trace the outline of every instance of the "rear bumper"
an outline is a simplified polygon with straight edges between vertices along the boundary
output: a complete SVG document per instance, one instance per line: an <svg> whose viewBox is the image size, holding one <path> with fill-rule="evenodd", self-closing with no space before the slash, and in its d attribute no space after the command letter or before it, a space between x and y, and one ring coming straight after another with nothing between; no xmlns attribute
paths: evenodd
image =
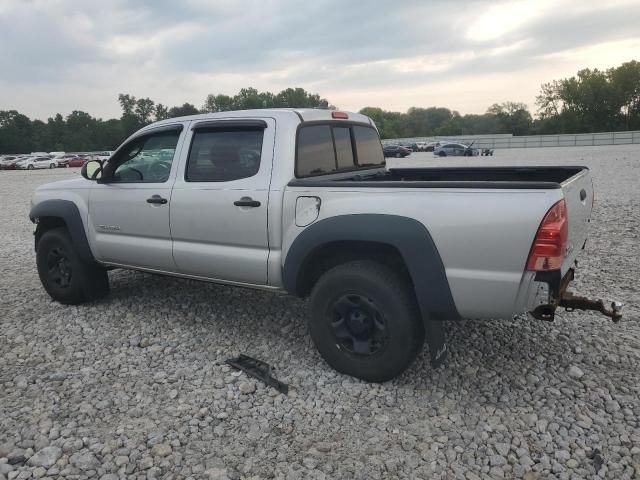
<svg viewBox="0 0 640 480"><path fill-rule="evenodd" d="M530 313L535 318L549 321L553 321L558 307L563 307L566 311L581 310L588 310L597 311L617 323L622 317L623 303L614 301L607 305L600 299L593 299L575 294L569 290L569 286L575 275L575 271L572 267L562 278L559 271L549 272L537 272L534 281L536 288L533 296Z"/></svg>

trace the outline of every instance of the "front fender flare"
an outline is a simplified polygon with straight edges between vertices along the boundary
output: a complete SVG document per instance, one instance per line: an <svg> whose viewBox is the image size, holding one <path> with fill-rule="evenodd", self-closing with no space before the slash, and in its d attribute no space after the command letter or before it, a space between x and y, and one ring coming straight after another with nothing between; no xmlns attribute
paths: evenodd
<svg viewBox="0 0 640 480"><path fill-rule="evenodd" d="M41 219L50 218L56 218L62 220L65 224L68 230L75 249L80 257L87 262L93 262L95 261L89 245L80 212L76 204L68 200L63 200L55 199L53 200L45 200L33 206L30 212L29 217L32 222L38 224L37 230L40 226Z"/></svg>

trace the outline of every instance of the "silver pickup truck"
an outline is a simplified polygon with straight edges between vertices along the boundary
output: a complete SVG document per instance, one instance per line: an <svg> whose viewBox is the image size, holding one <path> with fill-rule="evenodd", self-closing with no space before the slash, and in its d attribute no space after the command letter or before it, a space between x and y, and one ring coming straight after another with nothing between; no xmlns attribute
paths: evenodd
<svg viewBox="0 0 640 480"><path fill-rule="evenodd" d="M593 202L593 186L587 167L526 167L387 169L376 127L368 117L356 113L311 109L276 109L217 113L170 119L149 125L127 139L107 161L90 161L82 168L82 177L40 186L33 195L30 218L36 224L35 243L38 273L46 292L57 301L72 305L108 295L108 269L126 268L309 297L309 332L324 359L337 370L370 381L387 381L404 371L427 342L433 365L441 363L447 354L442 322L465 318L476 319L509 318L526 311L540 319L552 320L557 306L597 310L618 321L621 307L573 295L566 289L574 274L574 261L585 243Z"/></svg>

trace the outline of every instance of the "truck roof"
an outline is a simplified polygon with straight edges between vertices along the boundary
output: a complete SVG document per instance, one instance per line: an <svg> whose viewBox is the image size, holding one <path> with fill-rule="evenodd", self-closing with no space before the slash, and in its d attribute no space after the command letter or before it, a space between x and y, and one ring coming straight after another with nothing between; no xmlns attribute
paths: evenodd
<svg viewBox="0 0 640 480"><path fill-rule="evenodd" d="M247 117L264 117L279 118L283 119L287 117L301 121L312 121L333 120L332 113L335 110L307 108L277 108L275 109L260 109L228 111L193 115L173 118L159 121L148 125L145 129L169 123L184 121L204 120L228 118ZM371 120L366 116L355 112L339 111L348 114L348 120L372 124Z"/></svg>

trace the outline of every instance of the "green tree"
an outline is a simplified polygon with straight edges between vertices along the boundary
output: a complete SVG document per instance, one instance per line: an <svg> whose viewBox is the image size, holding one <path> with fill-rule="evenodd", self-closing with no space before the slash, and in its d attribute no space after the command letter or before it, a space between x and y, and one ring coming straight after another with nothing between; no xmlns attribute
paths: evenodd
<svg viewBox="0 0 640 480"><path fill-rule="evenodd" d="M137 100L136 99L135 109L135 113L139 120L140 124L144 125L150 123L155 112L155 102L148 98L142 98Z"/></svg>
<svg viewBox="0 0 640 480"><path fill-rule="evenodd" d="M176 106L169 109L168 114L168 118L172 118L185 116L194 115L201 112L193 105L189 103L185 103L181 106Z"/></svg>
<svg viewBox="0 0 640 480"><path fill-rule="evenodd" d="M610 131L640 128L640 62L631 61L605 71L594 69L582 69L574 76L543 84L536 100L539 118L535 130L540 131L552 131L559 133L568 133Z"/></svg>
<svg viewBox="0 0 640 480"><path fill-rule="evenodd" d="M234 110L234 102L233 98L227 95L222 94L214 95L209 93L202 108L203 112L210 113L217 112Z"/></svg>
<svg viewBox="0 0 640 480"><path fill-rule="evenodd" d="M0 153L27 153L33 151L32 132L32 126L29 118L15 110L0 111Z"/></svg>
<svg viewBox="0 0 640 480"><path fill-rule="evenodd" d="M136 106L136 98L128 94L119 94L118 97L119 102L123 111L123 115L129 114L133 114Z"/></svg>
<svg viewBox="0 0 640 480"><path fill-rule="evenodd" d="M620 108L619 114L621 122L621 127L627 129L640 129L640 62L636 61L630 61L623 64L619 67L608 70L608 74L616 101L616 103Z"/></svg>
<svg viewBox="0 0 640 480"><path fill-rule="evenodd" d="M167 107L160 103L159 103L155 105L154 114L156 122L157 121L163 120L169 118L168 111L168 107Z"/></svg>
<svg viewBox="0 0 640 480"><path fill-rule="evenodd" d="M500 104L494 104L487 109L487 114L495 116L500 125L500 131L491 133L511 133L515 135L527 135L530 131L533 120L526 104L518 102L507 101Z"/></svg>

